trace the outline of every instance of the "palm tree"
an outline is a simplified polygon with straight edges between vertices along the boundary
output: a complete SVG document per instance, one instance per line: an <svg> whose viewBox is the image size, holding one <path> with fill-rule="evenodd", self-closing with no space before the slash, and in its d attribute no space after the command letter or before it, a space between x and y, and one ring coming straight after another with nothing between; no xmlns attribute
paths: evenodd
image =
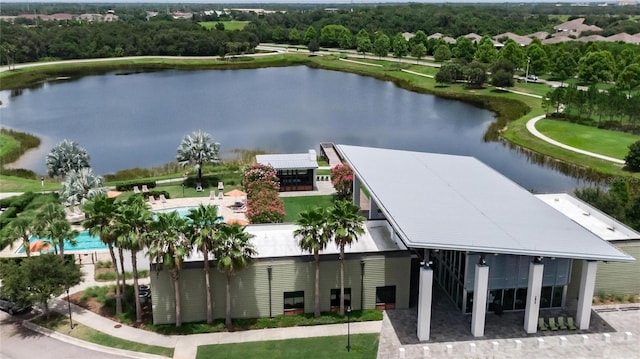
<svg viewBox="0 0 640 359"><path fill-rule="evenodd" d="M62 203L77 204L84 204L89 199L95 196L106 194L106 187L103 186L103 178L94 174L91 168L86 167L78 170L73 169L67 173L60 192L60 198Z"/></svg>
<svg viewBox="0 0 640 359"><path fill-rule="evenodd" d="M342 200L334 202L334 206L330 211L330 220L328 225L337 245L340 250L340 310L339 312L342 317L344 313L344 249L347 244L349 245L358 240L358 236L364 234L364 223L366 219L359 215L359 208L350 201Z"/></svg>
<svg viewBox="0 0 640 359"><path fill-rule="evenodd" d="M64 256L64 251L65 241L69 242L70 244L74 245L76 244L75 237L80 233L76 230L71 229L71 224L65 219L56 219L47 229L47 236L50 240L54 248L54 252L58 253L57 252L56 248L59 248L59 253L62 259Z"/></svg>
<svg viewBox="0 0 640 359"><path fill-rule="evenodd" d="M315 290L314 315L317 319L320 315L320 263L319 251L325 249L330 239L328 232L325 228L326 227L328 212L323 208L316 208L311 210L300 212L300 218L294 223L301 227L294 231L294 236L299 238L299 243L300 248L313 254L315 261Z"/></svg>
<svg viewBox="0 0 640 359"><path fill-rule="evenodd" d="M22 247L28 257L30 256L30 237L32 233L34 226L34 220L32 212L22 212L21 215L11 221L7 226L7 236L12 239L17 238L22 239ZM9 244L13 247L13 241Z"/></svg>
<svg viewBox="0 0 640 359"><path fill-rule="evenodd" d="M71 236L70 225L65 218L65 213L62 204L51 202L44 205L35 215L35 224L33 228L35 234L51 244L54 248L54 251L57 255L59 246L63 256L64 250L64 238Z"/></svg>
<svg viewBox="0 0 640 359"><path fill-rule="evenodd" d="M216 261L218 270L224 273L226 280L226 314L225 325L227 329L231 329L231 300L230 287L231 277L235 271L243 270L251 261L253 255L257 253L253 246L249 241L254 236L244 231L246 226L235 224L230 225L223 222L215 234L215 244L213 251Z"/></svg>
<svg viewBox="0 0 640 359"><path fill-rule="evenodd" d="M66 139L54 146L46 157L46 164L49 176L61 176L63 177L72 170L79 170L83 168L90 167L90 158L86 150L80 147L76 142L70 141Z"/></svg>
<svg viewBox="0 0 640 359"><path fill-rule="evenodd" d="M115 275L116 281L116 314L122 314L122 301L119 270L113 245L117 245L117 237L113 227L114 223L114 219L117 207L115 203L115 198L109 198L105 195L98 195L86 202L83 209L87 217L83 222L83 226L91 235L100 237L101 241L108 246Z"/></svg>
<svg viewBox="0 0 640 359"><path fill-rule="evenodd" d="M170 271L174 287L175 311L176 327L180 327L182 323L179 278L182 269L184 258L190 254L191 250L191 245L186 237L184 233L186 229L186 220L180 217L176 211L165 213L158 213L157 218L151 225L150 237L148 254L151 261L156 263L156 270L158 270L158 266L162 263L163 268Z"/></svg>
<svg viewBox="0 0 640 359"><path fill-rule="evenodd" d="M133 196L122 203L117 212L116 229L119 234L119 244L125 249L130 250L134 285L134 296L136 311L136 322L142 322L142 310L139 295L137 261L136 254L145 247L144 238L149 229L149 226L152 221L152 214L142 196Z"/></svg>
<svg viewBox="0 0 640 359"><path fill-rule="evenodd" d="M207 312L207 323L210 324L213 322L213 302L211 296L210 271L209 254L213 250L214 244L214 235L218 225L222 219L218 214L217 206L205 206L201 204L198 208L191 209L187 216L191 221L190 236L193 244L203 255L206 290Z"/></svg>
<svg viewBox="0 0 640 359"><path fill-rule="evenodd" d="M211 135L198 129L190 135L185 136L177 149L177 160L180 165L184 166L188 164L194 164L198 170L198 186L202 186L202 165L206 163L218 163L220 160L219 156L220 144L216 142L211 143Z"/></svg>

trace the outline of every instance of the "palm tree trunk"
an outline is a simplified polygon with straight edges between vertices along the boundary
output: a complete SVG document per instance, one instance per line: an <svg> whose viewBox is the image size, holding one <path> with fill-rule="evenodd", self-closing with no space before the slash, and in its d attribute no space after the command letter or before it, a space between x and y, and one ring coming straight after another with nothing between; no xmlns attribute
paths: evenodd
<svg viewBox="0 0 640 359"><path fill-rule="evenodd" d="M179 275L177 269L172 270L172 277L174 286L175 306L176 323L176 327L180 327L182 323L181 310L181 305L180 298L181 296L179 282Z"/></svg>
<svg viewBox="0 0 640 359"><path fill-rule="evenodd" d="M226 282L226 314L225 325L228 331L229 330L230 330L232 325L231 316L231 300L230 289L231 273L228 271L225 272Z"/></svg>
<svg viewBox="0 0 640 359"><path fill-rule="evenodd" d="M62 237L59 242L60 253L60 257L64 260L64 240Z"/></svg>
<svg viewBox="0 0 640 359"><path fill-rule="evenodd" d="M345 309L344 306L344 244L341 244L340 247L340 305L339 312L340 316L344 316Z"/></svg>
<svg viewBox="0 0 640 359"><path fill-rule="evenodd" d="M142 310L139 296L138 277L136 252L135 250L131 250L132 269L133 275L134 294L134 298L136 310L136 322L142 322Z"/></svg>
<svg viewBox="0 0 640 359"><path fill-rule="evenodd" d="M23 239L23 247L25 252L28 258L29 256L30 258L30 243L29 238L28 236L24 236Z"/></svg>
<svg viewBox="0 0 640 359"><path fill-rule="evenodd" d="M319 283L320 277L320 270L319 251L314 249L315 267L315 287L314 310L314 317L317 318L320 316L320 287Z"/></svg>
<svg viewBox="0 0 640 359"><path fill-rule="evenodd" d="M124 260L124 253L123 248L119 247L118 248L120 262L120 266L122 282L122 286L121 293L123 294L125 293L126 281L125 271Z"/></svg>
<svg viewBox="0 0 640 359"><path fill-rule="evenodd" d="M213 307L211 295L211 291L209 261L207 250L203 251L204 263L205 278L206 288L206 292L207 314L207 324L211 324L213 320L212 307Z"/></svg>
<svg viewBox="0 0 640 359"><path fill-rule="evenodd" d="M116 314L122 314L122 304L120 286L120 277L118 269L117 261L112 243L108 241L108 246L114 270L116 281Z"/></svg>

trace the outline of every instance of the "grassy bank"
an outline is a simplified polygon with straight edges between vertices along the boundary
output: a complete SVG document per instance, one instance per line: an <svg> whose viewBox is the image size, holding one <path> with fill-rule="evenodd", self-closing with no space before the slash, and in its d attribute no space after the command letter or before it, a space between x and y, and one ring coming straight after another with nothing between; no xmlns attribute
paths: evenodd
<svg viewBox="0 0 640 359"><path fill-rule="evenodd" d="M40 144L40 139L33 135L9 129L3 128L0 131L0 163L3 167L6 164L14 162L28 150L33 148L37 148Z"/></svg>
<svg viewBox="0 0 640 359"><path fill-rule="evenodd" d="M117 338L83 325L74 321L74 326L71 330L68 318L57 313L51 313L51 318L48 322L42 317L34 320L34 323L62 334L76 338L85 341L113 348L159 355L172 358L175 349L143 344Z"/></svg>
<svg viewBox="0 0 640 359"><path fill-rule="evenodd" d="M196 358L213 358L223 354L225 358L230 359L236 358L240 359L251 358L313 358L318 359L325 358L329 359L344 358L376 358L379 341L379 334L352 334L350 338L351 352L346 351L347 336L337 336L295 339L231 344L207 345L198 347Z"/></svg>

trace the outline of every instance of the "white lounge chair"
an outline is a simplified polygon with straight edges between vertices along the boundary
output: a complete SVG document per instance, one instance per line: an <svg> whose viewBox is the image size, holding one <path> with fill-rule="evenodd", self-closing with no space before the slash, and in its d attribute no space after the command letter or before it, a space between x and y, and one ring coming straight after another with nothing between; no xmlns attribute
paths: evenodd
<svg viewBox="0 0 640 359"><path fill-rule="evenodd" d="M215 191L213 190L211 190L210 193L209 199L212 200L214 200L216 197Z"/></svg>
<svg viewBox="0 0 640 359"><path fill-rule="evenodd" d="M141 192L138 186L134 186L133 188L133 192L136 194L142 193Z"/></svg>
<svg viewBox="0 0 640 359"><path fill-rule="evenodd" d="M149 196L148 200L151 205L155 204L156 202L155 198L153 197L155 196Z"/></svg>
<svg viewBox="0 0 640 359"><path fill-rule="evenodd" d="M148 186L146 185L142 185L142 190L140 191L145 192L149 192Z"/></svg>
<svg viewBox="0 0 640 359"><path fill-rule="evenodd" d="M159 198L162 203L166 203L167 201L165 196L163 195L165 194L161 194L160 193Z"/></svg>

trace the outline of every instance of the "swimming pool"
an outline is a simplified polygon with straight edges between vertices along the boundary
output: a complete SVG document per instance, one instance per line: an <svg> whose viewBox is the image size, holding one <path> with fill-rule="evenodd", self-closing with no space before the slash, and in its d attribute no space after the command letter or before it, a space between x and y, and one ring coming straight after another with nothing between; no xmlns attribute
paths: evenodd
<svg viewBox="0 0 640 359"><path fill-rule="evenodd" d="M65 241L64 247L66 252L92 251L107 250L108 246L102 242L98 236L92 236L86 231L82 231L74 238L77 243L74 247L69 241ZM169 213L168 212L176 211L181 217L185 218L189 214L190 210L197 207L189 206L191 207L181 207L157 210L153 212ZM30 239L30 242L33 243L38 240L42 240L44 239L33 235ZM23 248L21 247L15 252L21 254L25 253ZM43 251L44 252L50 252L54 249Z"/></svg>
<svg viewBox="0 0 640 359"><path fill-rule="evenodd" d="M99 237L90 235L87 231L82 231L74 238L77 243L76 245L71 244L69 241L65 241L64 248L65 252L87 251L91 251L104 250L108 249L107 245L102 242ZM39 240L45 240L45 238L34 236L30 236L30 242L33 243ZM24 253L24 248L20 247L15 253ZM52 249L42 252L50 252L54 250Z"/></svg>

